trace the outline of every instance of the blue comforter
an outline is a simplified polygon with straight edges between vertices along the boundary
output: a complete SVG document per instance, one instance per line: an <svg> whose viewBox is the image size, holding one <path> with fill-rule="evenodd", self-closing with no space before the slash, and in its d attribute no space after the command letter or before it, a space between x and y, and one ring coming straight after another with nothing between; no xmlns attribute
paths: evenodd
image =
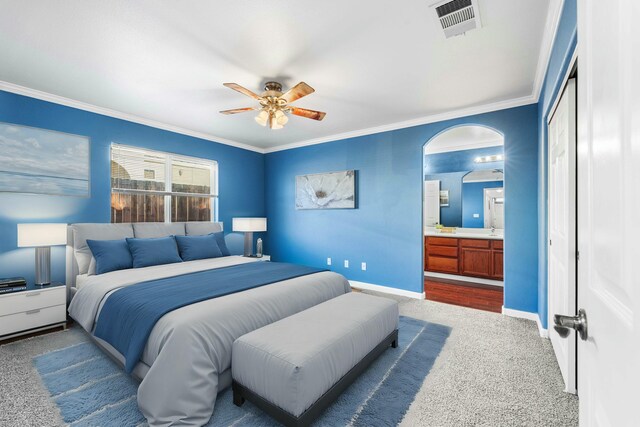
<svg viewBox="0 0 640 427"><path fill-rule="evenodd" d="M266 262L250 263L192 273L139 283L119 289L109 296L101 309L94 332L95 336L106 341L121 353L126 358L125 369L130 374L143 353L148 338L157 321L164 315L179 308L202 301L298 277L320 272L326 270L284 263Z"/></svg>

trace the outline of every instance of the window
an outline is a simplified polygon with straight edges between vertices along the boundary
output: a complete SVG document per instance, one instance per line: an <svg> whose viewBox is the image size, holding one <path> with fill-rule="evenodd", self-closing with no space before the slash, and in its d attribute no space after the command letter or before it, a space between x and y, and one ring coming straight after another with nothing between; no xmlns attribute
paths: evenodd
<svg viewBox="0 0 640 427"><path fill-rule="evenodd" d="M113 144L111 148L111 223L143 222L215 221L217 216L217 162L205 159L195 158Z"/></svg>

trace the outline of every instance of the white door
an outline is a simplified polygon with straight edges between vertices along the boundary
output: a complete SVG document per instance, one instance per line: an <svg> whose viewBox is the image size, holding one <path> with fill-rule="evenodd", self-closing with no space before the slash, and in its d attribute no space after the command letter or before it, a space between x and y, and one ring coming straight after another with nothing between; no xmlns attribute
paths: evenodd
<svg viewBox="0 0 640 427"><path fill-rule="evenodd" d="M640 264L638 244L640 240L640 73L640 3L636 0L612 0L608 1L578 0L578 51L578 246L580 257L578 268L578 305L585 309L588 321L588 341L578 340L578 392L580 400L580 426L639 426L638 410L640 398Z"/></svg>
<svg viewBox="0 0 640 427"><path fill-rule="evenodd" d="M489 228L504 229L504 193L503 188L492 188L490 189L484 189L484 228Z"/></svg>
<svg viewBox="0 0 640 427"><path fill-rule="evenodd" d="M424 212L424 226L433 226L440 223L440 180L428 180L424 182L424 204L423 208Z"/></svg>
<svg viewBox="0 0 640 427"><path fill-rule="evenodd" d="M574 316L576 312L576 135L576 86L575 79L569 79L548 125L549 157L548 195L549 199L548 282L548 302L549 324L553 324L552 316L556 314ZM563 338L551 327L549 335L565 384L565 392L576 393L576 332L571 330L568 337Z"/></svg>

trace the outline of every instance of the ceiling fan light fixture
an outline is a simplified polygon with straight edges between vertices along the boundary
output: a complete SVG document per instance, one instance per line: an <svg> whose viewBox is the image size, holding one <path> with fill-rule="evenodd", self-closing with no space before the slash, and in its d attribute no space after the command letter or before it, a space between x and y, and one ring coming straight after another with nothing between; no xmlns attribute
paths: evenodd
<svg viewBox="0 0 640 427"><path fill-rule="evenodd" d="M254 120L263 127L268 124L270 128L275 130L282 129L289 119L288 114L290 113L297 116L320 121L325 117L326 113L292 106L289 104L314 92L313 88L302 81L282 94L282 85L277 82L268 82L265 86L265 91L260 95L235 83L224 83L224 86L250 97L258 101L261 106L257 108L253 107L238 108L220 111L220 113L228 115L236 114L249 111L260 110Z"/></svg>
<svg viewBox="0 0 640 427"><path fill-rule="evenodd" d="M269 114L266 110L261 110L255 118L255 121L262 126L266 126L269 119Z"/></svg>
<svg viewBox="0 0 640 427"><path fill-rule="evenodd" d="M277 110L275 113L275 118L276 120L278 125L284 126L288 121L289 120L286 114L281 110Z"/></svg>
<svg viewBox="0 0 640 427"><path fill-rule="evenodd" d="M274 130L282 129L284 126L278 123L278 118L277 120L276 114L272 114L270 118L270 127L273 131Z"/></svg>

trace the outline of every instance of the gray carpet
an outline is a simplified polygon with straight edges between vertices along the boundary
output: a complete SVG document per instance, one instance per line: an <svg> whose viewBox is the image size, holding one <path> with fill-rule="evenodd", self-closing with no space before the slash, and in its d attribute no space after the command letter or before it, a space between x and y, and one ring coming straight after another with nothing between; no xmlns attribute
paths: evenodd
<svg viewBox="0 0 640 427"><path fill-rule="evenodd" d="M451 335L402 423L405 426L578 426L578 402L576 397L563 392L562 380L549 341L540 338L534 322L506 317L496 314L427 301L412 300L398 297L403 315L438 323L452 327ZM0 346L0 426L50 426L63 425L56 406L51 402L32 364L32 357L54 349L66 347L80 340L82 336L80 329L76 327L67 331L53 333Z"/></svg>

